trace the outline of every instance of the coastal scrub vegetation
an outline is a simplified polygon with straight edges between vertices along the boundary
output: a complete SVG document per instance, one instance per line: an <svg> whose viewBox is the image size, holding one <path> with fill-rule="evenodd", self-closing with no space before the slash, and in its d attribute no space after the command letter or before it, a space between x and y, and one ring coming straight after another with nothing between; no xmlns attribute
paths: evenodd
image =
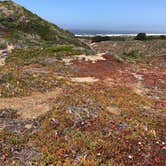
<svg viewBox="0 0 166 166"><path fill-rule="evenodd" d="M40 46L40 43L46 44L49 43L56 45L56 44L65 45L72 45L78 47L88 48L88 46L83 43L79 40L75 38L73 34L60 28L54 24L51 23L45 20L44 20L35 14L34 14L28 10L21 6L11 1L0 1L0 8L1 12L0 19L0 30L6 35L4 35L6 39L15 43L23 43L23 38L24 40L24 45L28 47L28 42L32 42L34 46L35 44Z"/></svg>
<svg viewBox="0 0 166 166"><path fill-rule="evenodd" d="M96 37L92 37L91 41L92 39L92 43L95 42L108 41L124 41L127 39L124 37L119 37L121 36L116 37L102 36L94 36Z"/></svg>
<svg viewBox="0 0 166 166"><path fill-rule="evenodd" d="M14 44L9 45L14 49L7 48L2 42L0 57L0 77L0 165L11 166L27 165L56 166L143 166L151 165L154 166L164 166L166 162L166 106L165 97L166 83L165 64L166 40L134 40L134 38L125 38L111 37L97 38L96 41L107 40L111 40L108 42L98 42L92 43L88 41L89 46L74 38L73 35L66 32L47 22L11 1L0 2L0 11L3 11L0 17L0 30L3 29L0 35ZM84 55L89 48L99 53L95 55Z"/></svg>
<svg viewBox="0 0 166 166"><path fill-rule="evenodd" d="M135 36L137 37L134 37L130 36L132 37L127 36L129 37L125 36L101 36L87 37L89 36L83 37L85 36L77 37L83 39L91 40L92 43L106 41L128 41L132 40L130 41L134 40L143 41L158 40L166 40L166 36L164 35L149 36L145 33L140 33Z"/></svg>

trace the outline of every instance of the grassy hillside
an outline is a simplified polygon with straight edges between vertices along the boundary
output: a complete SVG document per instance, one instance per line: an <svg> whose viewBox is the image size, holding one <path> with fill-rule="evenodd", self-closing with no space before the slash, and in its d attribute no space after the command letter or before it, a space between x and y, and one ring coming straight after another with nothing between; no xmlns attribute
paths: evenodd
<svg viewBox="0 0 166 166"><path fill-rule="evenodd" d="M20 43L24 45L32 45L53 44L60 44L58 45L68 44L81 47L87 47L83 43L76 39L73 34L70 33L61 29L57 26L44 20L35 14L32 13L23 7L11 1L1 1L0 4L0 37L5 37L7 40L16 42Z"/></svg>

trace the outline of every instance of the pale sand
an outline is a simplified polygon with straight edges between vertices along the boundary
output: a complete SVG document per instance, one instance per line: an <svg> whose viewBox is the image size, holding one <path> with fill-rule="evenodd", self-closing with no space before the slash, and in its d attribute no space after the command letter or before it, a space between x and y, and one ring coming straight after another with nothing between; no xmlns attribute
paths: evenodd
<svg viewBox="0 0 166 166"><path fill-rule="evenodd" d="M98 81L100 80L93 77L73 77L75 78L71 78L72 83L73 82L84 83L93 83Z"/></svg>
<svg viewBox="0 0 166 166"><path fill-rule="evenodd" d="M8 51L6 52L11 53L14 48L14 46L12 45L8 45L6 49L0 50L0 66L6 65L5 64L5 59L7 58L2 57L1 59L1 55L4 51Z"/></svg>
<svg viewBox="0 0 166 166"><path fill-rule="evenodd" d="M74 56L71 58L64 58L63 61L66 65L70 65L73 63L71 62L77 60L80 61L84 61L82 60L87 61L92 61L90 62L95 63L100 60L107 60L103 57L104 53L99 53L101 54L91 55L78 55Z"/></svg>
<svg viewBox="0 0 166 166"><path fill-rule="evenodd" d="M51 99L55 99L61 92L60 88L55 90L47 93L37 93L31 96L26 97L22 97L4 98L0 98L0 110L7 109L12 109L17 111L18 115L22 116L20 117L26 119L31 119L36 118L44 114L53 108L50 102Z"/></svg>

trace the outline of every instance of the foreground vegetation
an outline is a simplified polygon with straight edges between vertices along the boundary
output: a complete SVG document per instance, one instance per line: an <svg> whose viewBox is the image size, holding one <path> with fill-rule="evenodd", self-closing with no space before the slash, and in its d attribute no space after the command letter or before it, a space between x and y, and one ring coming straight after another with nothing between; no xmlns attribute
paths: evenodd
<svg viewBox="0 0 166 166"><path fill-rule="evenodd" d="M44 92L54 87L56 87L59 81L57 81L56 77L47 71L44 70L41 74L34 74L32 69L31 68L35 67L34 72L37 70L36 72L40 73L40 69L39 68L39 72L37 68L43 67L47 68L48 65L50 68L51 72L63 72L67 71L66 67L61 65L61 62L58 62L61 60L65 57L70 57L74 55L78 55L83 53L83 52L79 50L75 50L73 47L69 46L57 46L59 47L54 47L39 49L16 50L14 50L10 56L6 58L6 63L5 68L3 65L0 69L0 76L1 74L0 81L0 89L1 97L5 97L24 96L29 95L34 91ZM53 66L49 66L49 61L53 61L55 63ZM30 66L32 67L27 67L27 72L26 70L26 66Z"/></svg>
<svg viewBox="0 0 166 166"><path fill-rule="evenodd" d="M9 165L16 166L20 165L63 166L102 166L106 165L111 166L126 166L130 165L137 166L151 166L166 165L166 144L165 140L166 136L166 103L165 94L166 86L165 61L166 44L165 40L153 40L139 41L146 38L146 34L138 34L139 40L125 39L120 37L116 38L97 38L94 40L112 40L109 42L99 42L91 43L89 47L73 37L73 35L60 29L54 25L47 22L11 1L0 2L0 9L2 13L0 16L0 36L2 39L0 45L0 61L5 62L0 64L0 165ZM94 53L90 47L97 52L103 54L91 55L84 55Z"/></svg>
<svg viewBox="0 0 166 166"><path fill-rule="evenodd" d="M24 106L28 108L41 106L39 110L43 110L43 104L47 104L51 106L49 112L43 115L42 114L36 119L24 119L19 113L22 110L8 109L4 109L0 110L0 125L5 124L4 128L0 130L0 141L1 145L0 164L11 165L35 164L38 165L115 165L164 165L165 161L165 109L164 94L165 84L161 82L165 81L164 68L160 63L160 59L153 57L149 57L149 63L141 63L136 61L135 65L127 62L128 58L134 60L141 57L134 53L124 54L127 60L118 62L114 57L108 54L104 55L105 60L101 60L94 63L82 59L81 61L73 60L71 65L66 65L62 60L67 57L71 57L76 54L82 54L82 52L68 46L54 47L41 49L25 50L14 50L10 56L6 59L6 65L0 68L1 77L0 82L1 96L0 101L6 99L15 102L7 108L13 108L19 98L25 96L31 96L40 92L45 96L49 92L61 89L62 91L57 97L53 95L43 102L42 100L34 106L28 104L29 100ZM79 83L71 81L70 77L95 77L100 81L93 83ZM36 99L32 98L35 104Z"/></svg>
<svg viewBox="0 0 166 166"><path fill-rule="evenodd" d="M159 118L157 116L150 117L145 114L142 111L141 107L153 106L154 102L134 94L128 89L121 87L118 89L107 88L102 85L96 85L92 87L73 85L67 94L58 100L58 107L45 117L42 126L42 130L37 139L37 144L39 148L43 153L42 160L42 164L47 165L51 164L60 165L100 165L104 164L109 165L135 165L139 163L143 165L151 164L155 165L159 164L164 164L164 149L162 150L164 146L164 136L162 132L165 127L165 117ZM106 108L111 105L120 109L114 112ZM87 102L91 100L91 104ZM63 100L63 106L61 103Z"/></svg>

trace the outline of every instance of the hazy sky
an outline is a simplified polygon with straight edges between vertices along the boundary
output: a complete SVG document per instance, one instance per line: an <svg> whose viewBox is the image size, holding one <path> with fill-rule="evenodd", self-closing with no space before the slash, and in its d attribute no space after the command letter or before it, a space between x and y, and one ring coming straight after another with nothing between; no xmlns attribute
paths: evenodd
<svg viewBox="0 0 166 166"><path fill-rule="evenodd" d="M128 30L139 31L166 32L166 0L13 0L16 2L31 10L31 11L48 20L66 29L85 29L106 30Z"/></svg>

